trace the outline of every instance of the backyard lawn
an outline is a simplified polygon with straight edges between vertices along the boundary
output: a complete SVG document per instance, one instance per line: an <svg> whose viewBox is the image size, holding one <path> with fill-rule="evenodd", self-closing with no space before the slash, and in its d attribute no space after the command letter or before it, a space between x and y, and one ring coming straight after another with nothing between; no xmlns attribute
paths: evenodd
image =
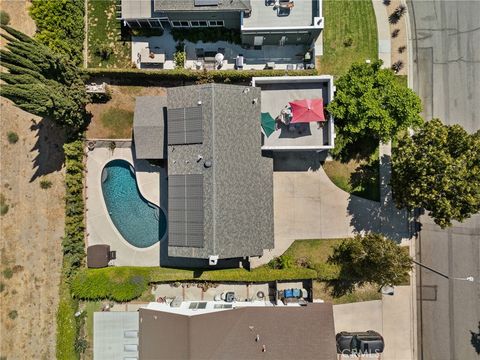
<svg viewBox="0 0 480 360"><path fill-rule="evenodd" d="M88 67L95 67L120 68L131 67L131 51L130 36L124 34L122 39L121 23L116 19L116 0L88 0Z"/></svg>
<svg viewBox="0 0 480 360"><path fill-rule="evenodd" d="M323 0L323 15L325 19L325 27L323 35L323 45L324 55L317 57L317 68L321 74L331 74L337 76L341 75L346 72L352 63L357 62L363 62L367 59L375 60L378 56L376 20L371 0Z"/></svg>
<svg viewBox="0 0 480 360"><path fill-rule="evenodd" d="M101 103L89 104L87 107L88 111L93 115L87 131L87 138L92 139L122 139L131 138L132 134L133 117L135 106L135 97L140 96L151 96L164 95L166 90L162 87L120 86L109 85L108 88L112 99L105 103Z"/></svg>

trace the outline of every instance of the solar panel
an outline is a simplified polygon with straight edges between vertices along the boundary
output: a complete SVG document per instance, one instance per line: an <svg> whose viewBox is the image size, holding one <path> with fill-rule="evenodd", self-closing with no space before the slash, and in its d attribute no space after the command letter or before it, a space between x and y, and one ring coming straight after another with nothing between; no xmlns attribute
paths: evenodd
<svg viewBox="0 0 480 360"><path fill-rule="evenodd" d="M168 236L169 246L190 247L203 247L204 236L203 193L203 174L189 174L187 175L173 175L169 176L168 203L169 225L168 223L169 237Z"/></svg>
<svg viewBox="0 0 480 360"><path fill-rule="evenodd" d="M202 106L198 106L196 107L179 108L173 109L168 109L168 144L171 145L194 144L201 143L203 142Z"/></svg>
<svg viewBox="0 0 480 360"><path fill-rule="evenodd" d="M219 2L219 0L195 0L194 3L195 6L217 6Z"/></svg>

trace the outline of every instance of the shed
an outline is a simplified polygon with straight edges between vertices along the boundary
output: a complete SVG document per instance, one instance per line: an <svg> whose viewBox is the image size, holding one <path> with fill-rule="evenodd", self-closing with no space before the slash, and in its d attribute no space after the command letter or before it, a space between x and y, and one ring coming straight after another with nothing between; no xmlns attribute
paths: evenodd
<svg viewBox="0 0 480 360"><path fill-rule="evenodd" d="M166 145L164 140L165 122L164 112L167 104L166 96L142 96L136 98L136 103L134 115L133 134L135 145L135 154L137 159L148 159L153 160L166 158Z"/></svg>

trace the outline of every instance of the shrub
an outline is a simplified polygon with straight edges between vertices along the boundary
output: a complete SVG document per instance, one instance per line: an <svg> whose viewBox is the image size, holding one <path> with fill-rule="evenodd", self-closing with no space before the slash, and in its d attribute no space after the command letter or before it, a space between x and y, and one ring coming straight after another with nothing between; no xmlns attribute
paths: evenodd
<svg viewBox="0 0 480 360"><path fill-rule="evenodd" d="M33 0L30 9L30 15L35 22L37 27L36 39L53 50L55 52L66 56L77 64L82 63L82 53L84 38L84 9L85 0L71 0L67 1L61 0Z"/></svg>
<svg viewBox="0 0 480 360"><path fill-rule="evenodd" d="M14 273L14 271L10 268L6 268L3 272L3 276L7 279L13 278L12 277Z"/></svg>
<svg viewBox="0 0 480 360"><path fill-rule="evenodd" d="M184 68L185 63L186 59L186 53L183 51L176 51L174 54L174 58L175 68Z"/></svg>
<svg viewBox="0 0 480 360"><path fill-rule="evenodd" d="M406 46L401 46L398 48L398 52L400 53L402 53L406 50Z"/></svg>
<svg viewBox="0 0 480 360"><path fill-rule="evenodd" d="M8 13L6 11L2 10L0 10L0 25L9 25L10 21L10 17Z"/></svg>
<svg viewBox="0 0 480 360"><path fill-rule="evenodd" d="M229 43L241 44L241 35L239 29L215 28L202 28L190 29L176 28L172 29L171 33L175 41L188 41L194 43L201 41L205 43L212 43L220 41L225 41Z"/></svg>
<svg viewBox="0 0 480 360"><path fill-rule="evenodd" d="M349 47L353 45L353 37L349 35L350 36L348 36L344 39L343 44L345 47Z"/></svg>
<svg viewBox="0 0 480 360"><path fill-rule="evenodd" d="M0 293L4 291L3 290L5 289L5 284L2 282L0 282Z"/></svg>
<svg viewBox="0 0 480 360"><path fill-rule="evenodd" d="M399 34L400 33L400 29L394 29L396 30L392 31L391 36L392 38L396 38Z"/></svg>
<svg viewBox="0 0 480 360"><path fill-rule="evenodd" d="M8 317L13 320L15 320L18 316L18 312L15 310L13 310L8 313Z"/></svg>
<svg viewBox="0 0 480 360"><path fill-rule="evenodd" d="M392 63L391 69L396 73L400 71L404 66L404 65L403 61L400 60L398 61L393 64Z"/></svg>
<svg viewBox="0 0 480 360"><path fill-rule="evenodd" d="M53 183L49 180L47 179L43 179L40 181L40 185L41 189L47 189L51 188L52 184Z"/></svg>
<svg viewBox="0 0 480 360"><path fill-rule="evenodd" d="M7 214L9 209L9 205L6 202L6 198L3 193L0 193L0 215L2 216Z"/></svg>
<svg viewBox="0 0 480 360"><path fill-rule="evenodd" d="M272 269L291 269L294 265L294 260L292 256L283 254L279 257L276 257L271 260L268 264L268 266Z"/></svg>
<svg viewBox="0 0 480 360"><path fill-rule="evenodd" d="M105 45L99 45L95 50L95 54L104 60L108 60L113 53L113 49L107 45L103 44Z"/></svg>
<svg viewBox="0 0 480 360"><path fill-rule="evenodd" d="M8 143L13 144L17 143L19 139L18 134L12 131L9 131L7 134Z"/></svg>
<svg viewBox="0 0 480 360"><path fill-rule="evenodd" d="M78 353L84 353L88 347L88 343L86 339L82 338L81 339L77 339L75 343L75 351Z"/></svg>

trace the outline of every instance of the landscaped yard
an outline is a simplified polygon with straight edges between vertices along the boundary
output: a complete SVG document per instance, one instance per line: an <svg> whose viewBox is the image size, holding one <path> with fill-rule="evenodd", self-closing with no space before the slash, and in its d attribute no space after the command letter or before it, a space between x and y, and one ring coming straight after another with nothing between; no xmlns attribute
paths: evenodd
<svg viewBox="0 0 480 360"><path fill-rule="evenodd" d="M249 271L244 269L203 270L160 268L162 267L112 267L101 269L82 269L72 282L72 289L76 297L88 300L103 300L108 299L119 302L129 301L146 295L150 283L181 281L212 282L266 282L280 280L317 279L315 287L315 297L338 303L362 301L379 298L378 290L373 286L368 286L358 289L352 294L338 298L333 298L325 287L326 281L337 279L339 270L337 266L325 263L333 250L333 246L339 244L343 239L328 239L326 240L301 240L294 242L281 258L289 258L283 268L272 268L269 264Z"/></svg>
<svg viewBox="0 0 480 360"><path fill-rule="evenodd" d="M88 5L87 9L88 15L88 67L95 67L120 68L131 67L131 49L130 36L122 34L120 21L116 20L116 0L88 0Z"/></svg>
<svg viewBox="0 0 480 360"><path fill-rule="evenodd" d="M371 200L376 201L380 201L379 174L379 166L378 151L370 160L356 159L352 159L345 163L337 160L325 162L323 165L323 169L332 182L341 189L351 194Z"/></svg>
<svg viewBox="0 0 480 360"><path fill-rule="evenodd" d="M333 247L341 243L343 239L316 239L312 240L296 240L284 254L293 258L294 263L307 261L311 262L311 266L317 271L317 276L326 280L330 278L334 278L338 271L335 266L326 263L327 259L332 253ZM319 280L314 280L314 296L328 302L335 304L349 303L363 301L376 300L381 299L381 294L376 286L372 285L367 285L357 289L352 293L341 297L335 298L331 295L326 282Z"/></svg>
<svg viewBox="0 0 480 360"><path fill-rule="evenodd" d="M376 20L371 0L323 0L323 13L325 20L325 27L323 35L323 42L324 52L323 56L317 57L317 68L321 74L331 74L337 76L341 75L346 72L352 63L357 62L363 62L367 59L375 60L378 56L377 33Z"/></svg>
<svg viewBox="0 0 480 360"><path fill-rule="evenodd" d="M133 117L135 106L135 96L153 96L165 94L165 89L161 87L122 86L109 86L109 90L112 96L111 100L106 103L88 104L87 109L92 113L92 119L87 131L87 138L120 139L131 138L132 134Z"/></svg>

